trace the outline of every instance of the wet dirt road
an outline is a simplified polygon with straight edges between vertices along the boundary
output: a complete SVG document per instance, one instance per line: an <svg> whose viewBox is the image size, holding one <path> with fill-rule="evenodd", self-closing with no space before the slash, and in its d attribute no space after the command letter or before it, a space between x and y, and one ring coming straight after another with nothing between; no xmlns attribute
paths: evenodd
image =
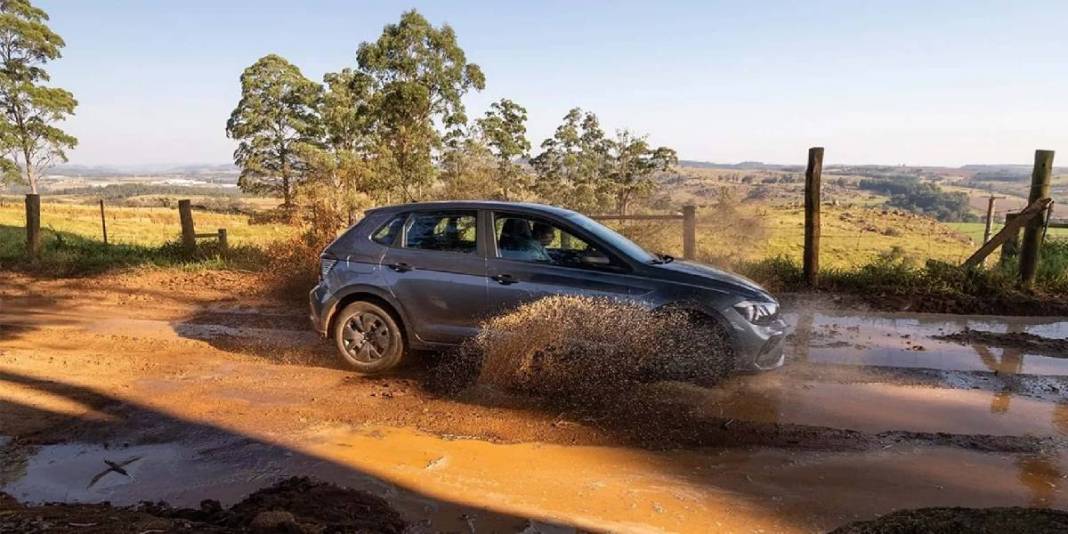
<svg viewBox="0 0 1068 534"><path fill-rule="evenodd" d="M425 531L565 531L571 528L638 532L761 531L814 532L899 509L926 506L1035 506L1067 508L1068 360L1021 349L940 341L931 337L971 329L1068 338L1068 322L1046 319L1007 319L862 313L813 304L793 313L787 367L775 373L739 377L715 389L668 383L648 385L615 412L561 411L544 404L478 388L448 394L427 386L425 365L388 378L361 379L336 366L329 347L308 332L299 309L257 296L255 281L248 276L149 272L82 281L33 281L12 275L0 278L0 488L25 502L62 501L132 503L151 499L191 506L208 497L231 503L253 490L294 474L311 476L379 494ZM124 464L129 476L107 471L105 460Z"/></svg>

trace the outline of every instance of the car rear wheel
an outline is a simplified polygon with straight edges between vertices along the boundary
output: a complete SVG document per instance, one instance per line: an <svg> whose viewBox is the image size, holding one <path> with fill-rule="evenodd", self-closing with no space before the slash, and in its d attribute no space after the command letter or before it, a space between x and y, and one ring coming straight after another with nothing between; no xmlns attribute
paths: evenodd
<svg viewBox="0 0 1068 534"><path fill-rule="evenodd" d="M384 373L399 365L406 351L404 340L399 327L391 314L372 302L358 301L347 305L339 314L334 323L333 336L342 359L359 373L370 375Z"/></svg>

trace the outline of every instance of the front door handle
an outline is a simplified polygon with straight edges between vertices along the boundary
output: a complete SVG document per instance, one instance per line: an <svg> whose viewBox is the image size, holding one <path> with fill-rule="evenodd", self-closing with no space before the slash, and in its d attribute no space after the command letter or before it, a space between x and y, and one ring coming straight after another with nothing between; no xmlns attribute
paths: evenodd
<svg viewBox="0 0 1068 534"><path fill-rule="evenodd" d="M490 277L495 281L503 285L509 285L514 284L520 282L511 275L507 274L500 274Z"/></svg>
<svg viewBox="0 0 1068 534"><path fill-rule="evenodd" d="M413 267L407 263L402 262L398 262L398 263L386 265L391 269L397 272L407 272L413 270Z"/></svg>

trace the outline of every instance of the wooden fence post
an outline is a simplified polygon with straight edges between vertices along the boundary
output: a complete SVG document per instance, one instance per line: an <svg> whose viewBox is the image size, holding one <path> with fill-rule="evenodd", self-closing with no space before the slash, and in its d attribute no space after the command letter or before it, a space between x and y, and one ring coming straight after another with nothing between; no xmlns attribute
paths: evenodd
<svg viewBox="0 0 1068 534"><path fill-rule="evenodd" d="M27 194L25 198L26 216L27 246L27 254L32 259L38 258L41 247L40 220L40 196L37 194Z"/></svg>
<svg viewBox="0 0 1068 534"><path fill-rule="evenodd" d="M995 200L1005 197L990 195L988 199L988 207L986 215L983 243L989 242L992 228Z"/></svg>
<svg viewBox="0 0 1068 534"><path fill-rule="evenodd" d="M1019 250L1019 230L1015 234L1002 244L1001 249L1001 254L999 262L1003 265L1012 259L1018 256ZM1008 225L1019 215L1016 213L1006 213L1005 218L1006 225Z"/></svg>
<svg viewBox="0 0 1068 534"><path fill-rule="evenodd" d="M1031 218L1025 228L1020 251L1020 281L1023 286L1031 286L1035 279L1040 253L1044 220L1042 216ZM1036 150L1035 159L1029 198L1029 204L1041 199L1050 197L1052 168L1054 155L1053 150Z"/></svg>
<svg viewBox="0 0 1068 534"><path fill-rule="evenodd" d="M819 259L820 223L820 197L821 179L824 151L824 147L814 147L809 149L806 172L805 193L805 209L803 267L805 281L811 287L815 287L818 282Z"/></svg>
<svg viewBox="0 0 1068 534"><path fill-rule="evenodd" d="M178 200L178 206L182 231L182 244L184 249L189 253L195 252L196 243L196 239L191 207L191 203L189 199Z"/></svg>
<svg viewBox="0 0 1068 534"><path fill-rule="evenodd" d="M102 198L99 202L100 208L100 212L102 228L103 241L106 246L108 243L108 237L106 223L105 214L104 201Z"/></svg>
<svg viewBox="0 0 1068 534"><path fill-rule="evenodd" d="M687 205L682 207L683 219L683 258L686 260L694 260L696 257L696 207L693 205Z"/></svg>
<svg viewBox="0 0 1068 534"><path fill-rule="evenodd" d="M220 228L218 231L218 241L220 250L225 252L228 248L228 239L227 230L224 228Z"/></svg>

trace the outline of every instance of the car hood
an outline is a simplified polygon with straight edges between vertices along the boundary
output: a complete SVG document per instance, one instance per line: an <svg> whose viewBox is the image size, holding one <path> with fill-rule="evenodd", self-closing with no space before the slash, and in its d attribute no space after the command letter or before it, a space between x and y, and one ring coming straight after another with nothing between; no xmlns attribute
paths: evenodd
<svg viewBox="0 0 1068 534"><path fill-rule="evenodd" d="M685 261L675 261L651 266L658 272L662 278L672 281L738 293L746 298L758 298L772 301L776 300L767 291L755 282L745 277L706 265Z"/></svg>

